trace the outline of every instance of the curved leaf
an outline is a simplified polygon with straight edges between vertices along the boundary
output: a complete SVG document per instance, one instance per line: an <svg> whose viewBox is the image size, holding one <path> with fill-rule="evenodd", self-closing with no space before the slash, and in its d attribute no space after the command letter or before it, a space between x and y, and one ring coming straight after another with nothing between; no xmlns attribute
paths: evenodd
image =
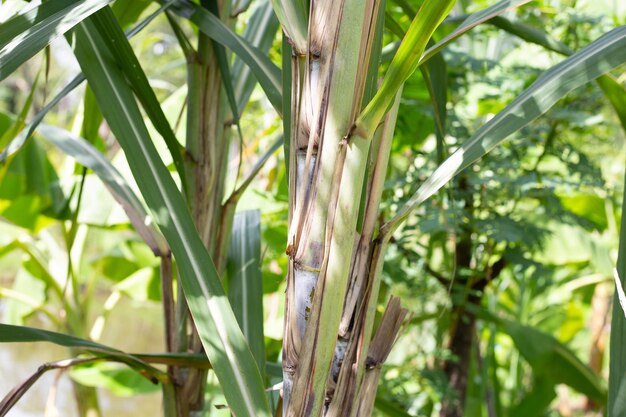
<svg viewBox="0 0 626 417"><path fill-rule="evenodd" d="M82 349L97 356L111 356L118 360L123 362L136 369L145 371L152 375L163 376L162 372L134 356L117 349L98 343L77 337L55 332L24 326L17 326L5 324L0 324L0 343L16 343L47 342L66 347Z"/></svg>
<svg viewBox="0 0 626 417"><path fill-rule="evenodd" d="M57 0L44 3L35 9L24 14L15 16L0 26L0 81L4 79L23 63L42 49L52 41L72 28L77 24L112 1L113 0L87 0L80 2L73 0Z"/></svg>
<svg viewBox="0 0 626 417"><path fill-rule="evenodd" d="M181 2L172 7L176 13L196 24L201 31L212 39L228 48L249 66L274 108L282 115L282 91L281 74L279 68L270 61L268 57L255 47L229 29L219 18L195 4L188 1Z"/></svg>
<svg viewBox="0 0 626 417"><path fill-rule="evenodd" d="M446 46L478 25L512 9L527 3L531 0L503 0L491 6L470 15L457 27L448 35L428 49L424 53L420 59L420 64L426 62Z"/></svg>
<svg viewBox="0 0 626 417"><path fill-rule="evenodd" d="M48 103L35 115L27 126L19 132L16 136L0 154L0 163L5 161L8 157L17 152L32 135L39 124L50 110L54 107L66 96L85 80L84 74L79 74L69 83ZM171 0L143 20L130 30L126 32L126 36L130 38L137 34L149 24L152 20L169 7L170 7L174 0ZM5 32L0 32L1 35Z"/></svg>
<svg viewBox="0 0 626 417"><path fill-rule="evenodd" d="M268 0L257 8L248 21L243 36L249 43L259 49L262 53L267 54L275 37L279 24L270 4ZM233 63L232 70L232 75L239 113L243 112L245 107L248 102L256 83L256 79L250 67L246 65L242 59L236 56Z"/></svg>
<svg viewBox="0 0 626 417"><path fill-rule="evenodd" d="M73 158L82 165L90 169L101 179L117 202L121 205L135 229L157 256L168 253L169 249L162 235L156 228L144 208L143 204L137 197L116 168L91 144L83 139L74 137L65 130L46 125L41 125L38 130L44 138L64 153Z"/></svg>
<svg viewBox="0 0 626 417"><path fill-rule="evenodd" d="M228 279L228 296L240 326L251 348L260 370L265 370L265 347L263 327L263 281L260 267L261 259L261 245L260 210L248 210L236 214L234 218L227 263Z"/></svg>
<svg viewBox="0 0 626 417"><path fill-rule="evenodd" d="M107 7L93 16L93 21L102 38L126 76L136 95L156 129L163 138L170 153L184 189L186 189L185 171L182 154L182 147L179 143L165 115L142 67L116 18L111 8Z"/></svg>
<svg viewBox="0 0 626 417"><path fill-rule="evenodd" d="M376 94L359 116L355 123L355 130L360 137L370 138L392 104L396 93L420 64L420 57L432 35L438 26L455 4L455 0L440 0L436 2L430 1L424 3L413 20L405 36L385 75L381 85Z"/></svg>
<svg viewBox="0 0 626 417"><path fill-rule="evenodd" d="M569 349L553 337L534 328L514 322L502 320L499 324L504 331L512 338L517 348L521 354L531 366L535 375L540 378L544 378L557 383L563 383L584 394L599 403L605 403L607 398L607 392L600 377L596 374L586 365Z"/></svg>
<svg viewBox="0 0 626 417"><path fill-rule="evenodd" d="M381 236L388 238L413 210L435 193L459 172L483 156L505 139L543 114L561 98L574 89L591 81L614 68L626 62L626 25L611 31L578 52L548 70L503 110L483 126L452 155L444 161L411 197L395 216L381 228Z"/></svg>
<svg viewBox="0 0 626 417"><path fill-rule="evenodd" d="M269 416L270 412L259 370L236 320L210 256L201 241L185 202L172 177L161 160L144 123L130 87L92 22L88 19L76 28L75 54L93 90L105 118L123 148L130 167L153 217L167 240L176 259L185 296L204 347L222 387L230 407L237 416Z"/></svg>

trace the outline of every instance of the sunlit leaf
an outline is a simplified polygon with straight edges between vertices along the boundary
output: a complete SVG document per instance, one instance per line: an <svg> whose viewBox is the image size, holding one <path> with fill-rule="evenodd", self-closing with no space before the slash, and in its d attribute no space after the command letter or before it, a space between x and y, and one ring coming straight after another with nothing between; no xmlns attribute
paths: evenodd
<svg viewBox="0 0 626 417"><path fill-rule="evenodd" d="M626 25L611 31L580 51L548 70L503 110L471 136L456 152L444 161L410 198L406 205L399 210L396 216L384 226L384 234L387 238L404 220L419 205L435 193L459 172L483 156L509 136L542 115L561 98L577 87L591 81L614 68L626 62Z"/></svg>
<svg viewBox="0 0 626 417"><path fill-rule="evenodd" d="M0 25L0 80L4 79L23 63L34 55L56 38L62 35L84 19L108 4L113 0L87 0L79 2L72 0L57 0L44 3L33 10L14 17Z"/></svg>
<svg viewBox="0 0 626 417"><path fill-rule="evenodd" d="M266 416L270 414L260 373L225 295L215 268L197 232L182 196L167 169L162 162L144 124L131 90L118 66L90 21L85 21L77 27L75 53L99 103L104 116L125 152L129 165L155 220L169 244L176 259L184 292L204 347L222 386L230 407L239 416Z"/></svg>

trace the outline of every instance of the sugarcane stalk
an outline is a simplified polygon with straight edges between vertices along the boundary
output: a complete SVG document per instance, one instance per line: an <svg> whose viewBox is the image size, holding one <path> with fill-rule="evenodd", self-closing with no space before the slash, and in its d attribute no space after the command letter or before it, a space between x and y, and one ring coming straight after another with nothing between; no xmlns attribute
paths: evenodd
<svg viewBox="0 0 626 417"><path fill-rule="evenodd" d="M288 252L290 256L284 353L284 376L285 416L318 415L325 402L327 381L335 348L336 333L341 318L343 298L346 291L355 239L355 233L363 184L368 165L368 157L371 139L352 135L351 128L362 104L367 60L373 36L367 36L378 2L373 0L368 2L352 1L339 2L325 1L317 2L311 10L308 49L303 66L297 51L294 60L292 107L293 118L291 158L294 167L290 184L293 195Z"/></svg>

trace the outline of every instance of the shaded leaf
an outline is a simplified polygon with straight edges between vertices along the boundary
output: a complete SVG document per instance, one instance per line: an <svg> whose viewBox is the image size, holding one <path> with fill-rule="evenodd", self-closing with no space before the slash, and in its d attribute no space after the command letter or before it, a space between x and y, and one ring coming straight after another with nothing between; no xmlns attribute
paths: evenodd
<svg viewBox="0 0 626 417"><path fill-rule="evenodd" d="M76 31L75 53L99 103L104 116L125 152L129 165L155 220L169 244L176 259L185 296L204 347L222 386L229 405L237 416L269 416L270 412L259 370L231 309L210 256L201 241L183 198L152 142L131 91L122 73L91 21L87 20L79 25Z"/></svg>
<svg viewBox="0 0 626 417"><path fill-rule="evenodd" d="M58 0L43 3L35 9L20 15L15 16L4 23L0 25L0 80L4 79L23 63L34 55L56 38L62 35L84 19L108 4L113 0L87 0L78 2L74 0Z"/></svg>
<svg viewBox="0 0 626 417"><path fill-rule="evenodd" d="M618 66L626 61L626 25L611 31L570 57L564 60L547 71L503 110L479 129L452 155L444 161L418 189L398 212L395 217L383 226L381 234L388 238L413 210L437 191L459 172L483 156L509 136L534 120L544 113L561 98L574 89L594 79Z"/></svg>
<svg viewBox="0 0 626 417"><path fill-rule="evenodd" d="M265 369L265 346L263 325L264 321L263 308L263 280L260 267L261 257L261 242L260 211L256 210L235 213L227 263L228 279L228 296L238 322L261 371Z"/></svg>

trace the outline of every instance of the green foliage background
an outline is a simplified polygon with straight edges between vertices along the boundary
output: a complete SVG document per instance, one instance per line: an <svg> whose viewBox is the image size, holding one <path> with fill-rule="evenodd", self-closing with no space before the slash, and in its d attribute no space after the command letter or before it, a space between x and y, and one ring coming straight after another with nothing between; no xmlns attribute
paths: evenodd
<svg viewBox="0 0 626 417"><path fill-rule="evenodd" d="M457 319L455 306L466 307L478 318L470 366L465 416L600 416L606 401L612 272L617 256L624 170L624 130L600 87L591 83L575 90L544 115L470 167L417 210L393 236L385 261L381 306L388 294L399 295L412 316L383 370L376 405L378 416L437 416L443 399L451 395L441 364L450 359L448 339ZM163 352L159 305L161 298L158 261L96 175L59 150L41 131L5 164L0 165L0 316L2 323L46 328L99 342L127 351ZM383 201L382 217L391 218L441 162L550 67L563 59L561 55L507 33L492 24L483 24L442 51L441 67L430 66L432 78L446 96L445 141L437 140L436 113L423 74L418 71L405 83ZM252 350L266 361L268 387L281 380L274 367L280 359L287 259L284 252L287 235L287 176L282 152L275 152L239 200L238 211L260 210L259 230L234 237L231 245L259 242L256 271L263 279L255 291L264 308L255 325L264 327L264 344ZM66 41L59 39L46 53L35 56L0 84L0 144L3 149L13 137L79 70ZM614 27L626 24L626 8L621 2L540 0L504 15L508 19L531 26L576 52ZM165 16L160 16L130 42L178 140L185 137L186 72L184 56ZM103 153L139 196L123 152L98 110L91 90L80 86L48 113L44 122L82 137ZM151 410L159 388L126 366L106 362L78 366L67 374L74 380L112 396L103 414L125 416L114 404L127 402L139 410ZM252 165L239 162L258 159L281 135L281 122L262 89L256 86L239 122L244 142L232 144L228 188L252 171ZM407 30L419 1L388 1L385 45L398 41L397 33ZM227 415L220 387L210 374L206 415ZM232 291L241 272L237 247L231 246L225 288ZM473 280L489 277L476 305L466 306ZM493 4L487 1L460 1L455 11L459 15L476 11ZM471 246L472 260L459 269L457 243L465 237ZM113 10L131 22L156 10L156 4L144 10ZM0 20L5 20L25 2L8 0L1 7ZM156 142L159 155L172 173L176 167L164 143ZM267 55L276 63L281 62L281 37L277 34ZM20 378L2 371L3 391L21 382ZM435 36L437 41L452 30L455 21L445 23ZM626 87L624 66L613 72L619 85ZM1 345L8 358L18 357L18 350ZM33 366L33 359L23 359L12 368ZM58 398L64 416L74 409ZM243 33L247 18L242 18L234 30ZM182 26L187 36L196 36L190 25ZM150 135L156 136L156 128L148 121ZM489 276L497 265L502 266L497 275ZM71 292L65 287L73 276Z"/></svg>

